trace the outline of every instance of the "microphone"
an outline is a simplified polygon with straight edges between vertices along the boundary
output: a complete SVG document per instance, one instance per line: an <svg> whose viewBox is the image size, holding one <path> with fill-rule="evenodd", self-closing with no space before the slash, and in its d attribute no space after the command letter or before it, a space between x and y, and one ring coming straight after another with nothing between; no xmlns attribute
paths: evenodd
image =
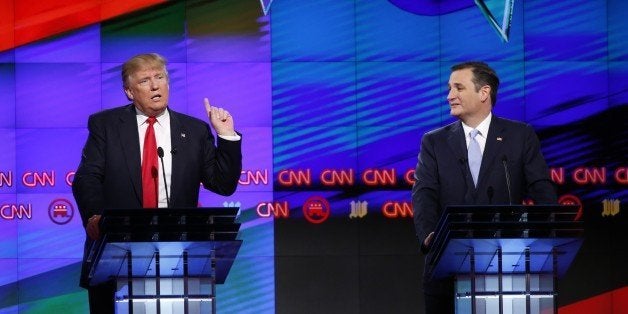
<svg viewBox="0 0 628 314"><path fill-rule="evenodd" d="M492 199L494 194L494 190L492 186L489 186L487 190L487 194L489 203L489 205L492 205Z"/></svg>
<svg viewBox="0 0 628 314"><path fill-rule="evenodd" d="M508 160L506 155L503 155L502 158L502 162L504 169L506 181L507 189L508 193L509 205L512 205L511 191L511 187L510 176L507 163Z"/></svg>
<svg viewBox="0 0 628 314"><path fill-rule="evenodd" d="M164 150L160 147L158 147L157 150L158 155L161 161L162 171L164 182L166 194L167 204L167 208L171 207L170 206L168 191L168 189L165 172L165 168L163 159L164 155Z"/></svg>

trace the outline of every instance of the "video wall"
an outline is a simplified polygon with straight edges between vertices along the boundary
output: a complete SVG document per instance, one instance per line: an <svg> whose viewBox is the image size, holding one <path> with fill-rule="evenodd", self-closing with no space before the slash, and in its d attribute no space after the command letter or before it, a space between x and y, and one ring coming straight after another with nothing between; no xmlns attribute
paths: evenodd
<svg viewBox="0 0 628 314"><path fill-rule="evenodd" d="M236 129L243 134L243 170L236 194L224 198L201 190L201 206L240 206L243 246L225 284L218 287L218 313L266 313L285 312L277 298L291 299L297 294L311 293L309 301L319 296L311 291L291 291L276 275L287 265L301 265L305 271L314 264L302 263L303 256L328 254L328 246L312 253L319 239L286 226L291 223L320 231L330 224L348 230L371 216L388 224L412 225L411 188L422 134L453 121L445 98L450 65L467 60L482 60L494 67L502 80L494 114L530 123L536 130L562 202L580 204L587 236L574 265L563 281L568 288L559 300L564 306L613 291L625 291L628 284L626 218L628 83L628 3L620 0L568 1L489 1L311 0L125 1L127 10L107 11L104 1L49 1L45 6L34 1L3 1L0 32L0 138L0 313L87 312L86 291L77 287L85 235L70 187L87 135L86 122L90 114L129 103L121 89L120 65L134 54L157 51L169 60L171 109L206 120L202 98L233 113ZM45 21L59 32L37 37L24 30L36 21ZM99 12L94 20L60 19L61 12L78 17L85 8ZM330 231L328 241L350 241ZM362 259L348 258L360 270Z"/></svg>

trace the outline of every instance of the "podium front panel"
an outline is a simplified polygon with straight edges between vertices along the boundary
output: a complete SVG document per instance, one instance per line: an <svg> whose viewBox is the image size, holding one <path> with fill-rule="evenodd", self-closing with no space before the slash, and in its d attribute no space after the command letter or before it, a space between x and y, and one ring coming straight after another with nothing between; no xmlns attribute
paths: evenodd
<svg viewBox="0 0 628 314"><path fill-rule="evenodd" d="M208 242L109 242L105 243L97 265L93 268L90 284L94 285L114 279L125 278L130 274L135 278L148 278L156 276L156 254L159 253L160 271L159 276L163 278L179 278L183 276L183 251L188 253L188 277L210 277L212 273L212 259L215 265L216 284L224 283L242 242L238 240L234 241ZM129 263L128 256L132 257L132 269L130 273L128 267Z"/></svg>

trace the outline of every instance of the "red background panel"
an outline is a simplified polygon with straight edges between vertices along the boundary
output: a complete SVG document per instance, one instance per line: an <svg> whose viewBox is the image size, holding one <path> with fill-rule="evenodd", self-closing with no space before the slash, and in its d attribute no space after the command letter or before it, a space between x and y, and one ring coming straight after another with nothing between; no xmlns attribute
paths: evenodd
<svg viewBox="0 0 628 314"><path fill-rule="evenodd" d="M0 0L0 51L6 50L11 48L15 46L14 39L14 5L13 0Z"/></svg>
<svg viewBox="0 0 628 314"><path fill-rule="evenodd" d="M132 1L126 0L102 0L101 11L101 21L105 20L134 11L152 6L156 4L163 3L168 0L136 0Z"/></svg>
<svg viewBox="0 0 628 314"><path fill-rule="evenodd" d="M38 40L82 27L160 3L166 2L166 0L93 0L88 1L64 0L51 0L47 1L33 0L2 0L0 7L0 39L0 50L6 50Z"/></svg>
<svg viewBox="0 0 628 314"><path fill-rule="evenodd" d="M625 287L618 289L602 294L559 308L559 314L593 314L591 313L600 314L628 314L628 287Z"/></svg>

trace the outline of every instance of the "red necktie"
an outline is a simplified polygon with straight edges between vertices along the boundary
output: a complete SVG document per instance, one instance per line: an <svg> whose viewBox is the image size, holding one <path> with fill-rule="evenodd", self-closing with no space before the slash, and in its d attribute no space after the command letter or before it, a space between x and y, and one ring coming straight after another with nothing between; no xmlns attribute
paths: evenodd
<svg viewBox="0 0 628 314"><path fill-rule="evenodd" d="M142 164L142 180L143 202L143 208L156 208L158 205L158 165L156 140L153 125L156 121L156 117L149 117L146 121L148 125L145 136L144 141Z"/></svg>

